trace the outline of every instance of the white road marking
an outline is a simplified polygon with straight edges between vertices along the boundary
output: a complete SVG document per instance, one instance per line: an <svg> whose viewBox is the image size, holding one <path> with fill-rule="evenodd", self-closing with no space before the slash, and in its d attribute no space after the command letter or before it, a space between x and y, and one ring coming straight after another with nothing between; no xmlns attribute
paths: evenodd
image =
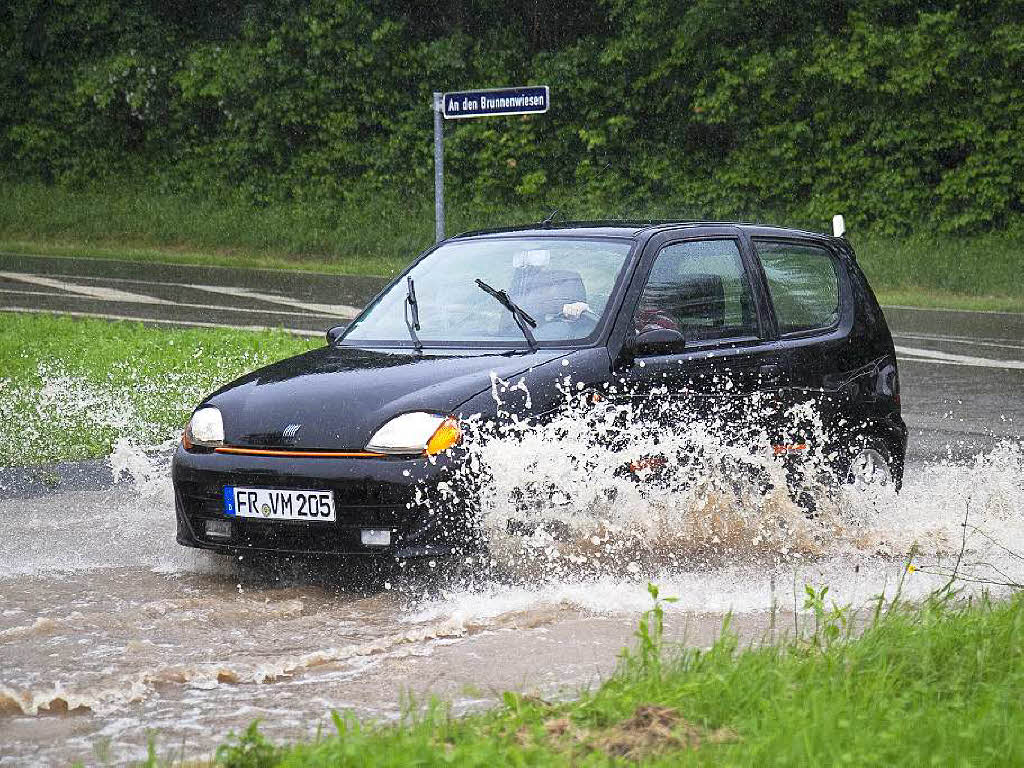
<svg viewBox="0 0 1024 768"><path fill-rule="evenodd" d="M332 276L327 273L322 273L311 270L257 267L253 268L221 265L195 264L154 260L132 261L94 256L89 256L49 254L35 254L22 252L0 251L0 256L6 256L19 258L63 260L73 264L83 259L110 264L125 264L133 266L144 264L177 268L199 267L206 270L258 272L268 274L294 274L302 276Z"/></svg>
<svg viewBox="0 0 1024 768"><path fill-rule="evenodd" d="M24 290L5 288L0 288L0 293L4 294L34 296L46 296L72 298L67 296L67 292L55 290L51 291L38 291Z"/></svg>
<svg viewBox="0 0 1024 768"><path fill-rule="evenodd" d="M996 340L985 338L975 338L959 336L953 336L934 334L906 333L894 332L892 337L907 339L943 342L953 344L965 344L969 345L1021 350L1024 350L1024 345L1001 343L1002 340Z"/></svg>
<svg viewBox="0 0 1024 768"><path fill-rule="evenodd" d="M301 317L308 318L311 313L281 310L274 308L263 309L204 304L173 302L162 302L166 305L177 308L196 309L206 311L215 311ZM62 297L67 300L81 299L86 300L107 300L89 296L68 296L66 292L55 292L19 291L7 289L0 289L0 294L35 296ZM42 311L58 313L63 313L61 309L51 308Z"/></svg>
<svg viewBox="0 0 1024 768"><path fill-rule="evenodd" d="M362 312L360 308L342 304L328 304L302 301L288 296L263 293L239 287L172 282L155 282L125 278L60 275L56 277L71 277L76 280L91 280L128 283L143 286L171 286L216 293L222 295L235 296L302 309L321 315L352 319ZM144 296L111 288L89 286L58 280L53 276L45 277L20 273L0 272L0 278L7 278L82 294L106 300L138 303L173 304L180 306L203 306Z"/></svg>
<svg viewBox="0 0 1024 768"><path fill-rule="evenodd" d="M116 320L177 326L188 326L256 331L281 330L294 335L309 337L317 337L322 336L323 332L283 327L275 327L256 325L237 325L212 322L146 318L104 313L98 313L71 311L56 311L47 309L14 307L0 307L0 312L10 312L42 314L55 314L111 320Z"/></svg>
<svg viewBox="0 0 1024 768"><path fill-rule="evenodd" d="M141 294L127 292L116 289L97 286L85 286L38 275L7 272L0 272L0 278L56 289L70 293L82 295L102 300L126 303L161 304L173 304L173 302Z"/></svg>
<svg viewBox="0 0 1024 768"><path fill-rule="evenodd" d="M899 356L914 362L925 362L932 363L1018 370L1024 370L1024 361L1012 360L1001 360L954 354L925 349L897 346L895 350Z"/></svg>
<svg viewBox="0 0 1024 768"><path fill-rule="evenodd" d="M892 305L884 304L880 306L884 309L890 309L905 310L927 312L938 312L968 314L995 315L1004 315L1018 317L1024 317L1024 313L1008 311L988 310L973 310L935 307L922 307L906 305Z"/></svg>
<svg viewBox="0 0 1024 768"><path fill-rule="evenodd" d="M248 289L234 287L191 284L187 287L220 294L243 297L271 303L281 304L295 308L307 309L318 314L336 316L345 319L353 319L362 311L358 308L347 305L340 305L303 302L285 296L281 296L252 291Z"/></svg>

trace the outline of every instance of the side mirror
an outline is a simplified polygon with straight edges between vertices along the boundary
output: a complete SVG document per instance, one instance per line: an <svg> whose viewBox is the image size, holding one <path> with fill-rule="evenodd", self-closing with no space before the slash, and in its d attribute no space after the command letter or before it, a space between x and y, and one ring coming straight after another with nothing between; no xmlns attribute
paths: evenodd
<svg viewBox="0 0 1024 768"><path fill-rule="evenodd" d="M328 346L333 346L341 337L346 329L346 326L342 326L334 326L327 330L326 337Z"/></svg>
<svg viewBox="0 0 1024 768"><path fill-rule="evenodd" d="M632 347L634 354L661 354L681 350L685 345L685 339L682 333L677 330L665 328L657 328L644 331L636 335L633 340Z"/></svg>

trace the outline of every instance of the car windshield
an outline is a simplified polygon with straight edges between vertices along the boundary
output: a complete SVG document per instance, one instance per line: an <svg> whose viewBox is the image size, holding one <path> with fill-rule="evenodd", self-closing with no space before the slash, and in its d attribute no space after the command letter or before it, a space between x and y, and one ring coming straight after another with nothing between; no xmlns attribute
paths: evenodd
<svg viewBox="0 0 1024 768"><path fill-rule="evenodd" d="M421 343L499 343L503 346L527 346L527 342L512 310L478 284L478 280L497 291L504 291L509 299L536 323L531 330L538 343L585 340L596 330L633 244L627 240L538 237L532 238L494 238L449 242L428 255L382 295L349 328L342 342L414 344L410 326ZM407 303L411 293L415 301L415 313Z"/></svg>

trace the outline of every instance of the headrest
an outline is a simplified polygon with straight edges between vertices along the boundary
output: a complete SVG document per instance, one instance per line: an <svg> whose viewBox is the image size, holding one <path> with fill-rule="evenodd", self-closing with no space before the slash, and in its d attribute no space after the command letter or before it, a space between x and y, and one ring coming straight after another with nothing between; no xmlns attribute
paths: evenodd
<svg viewBox="0 0 1024 768"><path fill-rule="evenodd" d="M564 304L587 301L586 290L579 272L569 270L541 269L537 270L527 269L520 283L513 285L512 298L528 312L534 311L540 314L559 314Z"/></svg>

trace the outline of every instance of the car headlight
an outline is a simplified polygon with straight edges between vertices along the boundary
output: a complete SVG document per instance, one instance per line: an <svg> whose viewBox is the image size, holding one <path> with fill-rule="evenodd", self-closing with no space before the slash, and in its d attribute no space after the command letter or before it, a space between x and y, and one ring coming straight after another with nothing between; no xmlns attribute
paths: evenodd
<svg viewBox="0 0 1024 768"><path fill-rule="evenodd" d="M450 448L458 443L462 435L457 422L454 418L441 415L422 412L413 412L397 416L378 429L366 447L370 451L392 454L421 454L434 455Z"/></svg>
<svg viewBox="0 0 1024 768"><path fill-rule="evenodd" d="M199 409L194 413L183 433L183 444L187 450L193 446L214 447L224 444L224 431L222 415L217 407L207 406Z"/></svg>

